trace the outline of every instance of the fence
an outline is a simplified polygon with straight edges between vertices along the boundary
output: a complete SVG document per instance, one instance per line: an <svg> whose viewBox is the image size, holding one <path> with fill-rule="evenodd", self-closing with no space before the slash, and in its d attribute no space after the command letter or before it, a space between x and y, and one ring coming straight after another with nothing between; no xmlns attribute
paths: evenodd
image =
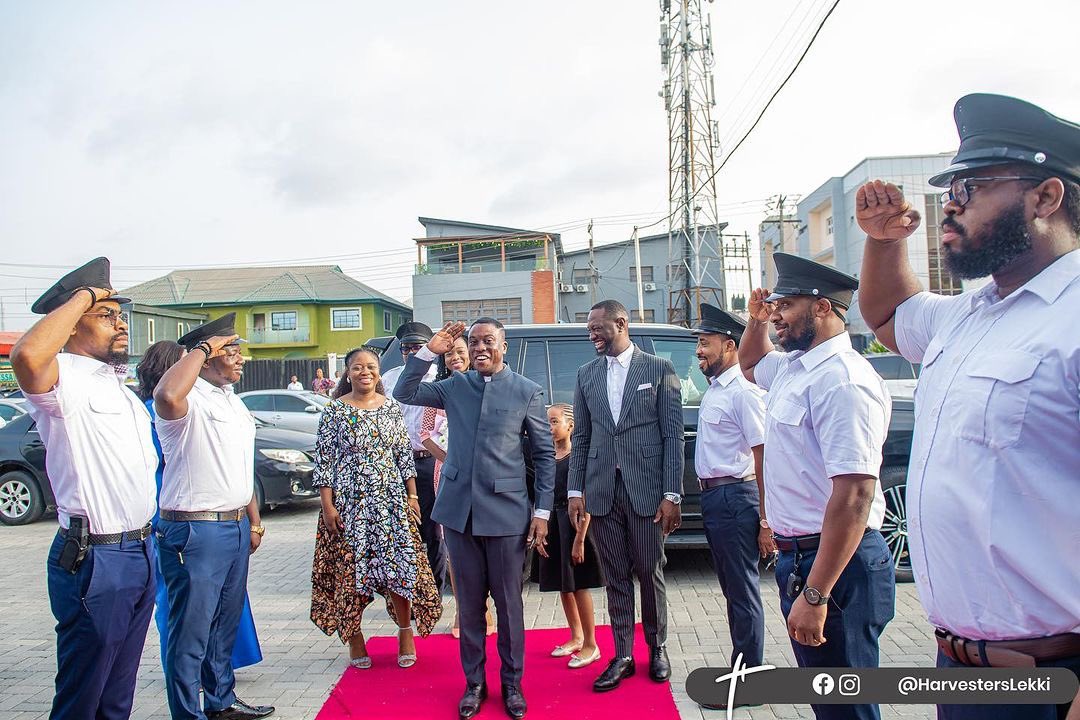
<svg viewBox="0 0 1080 720"><path fill-rule="evenodd" d="M323 357L313 359L271 359L249 360L244 363L242 380L234 387L237 392L271 389L285 389L290 380L290 375L296 375L305 388L309 390L317 368L321 368L329 377L327 360Z"/></svg>

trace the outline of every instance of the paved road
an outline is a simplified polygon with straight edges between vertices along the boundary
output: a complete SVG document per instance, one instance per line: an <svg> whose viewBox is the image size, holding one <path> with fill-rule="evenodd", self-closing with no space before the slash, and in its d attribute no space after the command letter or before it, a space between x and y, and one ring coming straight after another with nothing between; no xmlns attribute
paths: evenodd
<svg viewBox="0 0 1080 720"><path fill-rule="evenodd" d="M308 621L311 561L318 505L312 503L270 511L263 518L268 531L262 547L253 559L249 588L265 658L261 664L238 671L238 694L248 701L274 704L283 720L304 720L313 718L343 671L347 654L335 638L327 638ZM45 558L55 530L55 516L22 528L0 527L0 619L0 720L40 720L48 717L55 671L55 638L45 585ZM701 710L682 690L688 672L703 665L724 666L730 653L723 600L704 552L678 552L669 557L668 576L670 616L669 654L673 664L673 691L683 719L720 720L722 712ZM882 665L931 666L933 642L913 585L899 585L895 617L881 642ZM168 718L156 631L152 622L139 675L133 719ZM795 665L778 606L773 582L762 583L767 612L766 660L778 666ZM531 585L524 596L529 627L557 627L564 623L557 593L541 593ZM813 718L809 706L768 706L735 712L737 718ZM893 706L882 708L884 718L934 718L932 706ZM369 636L392 634L393 625L376 603L365 632ZM598 624L607 622L603 591L595 592ZM438 631L448 632L453 614L450 600Z"/></svg>

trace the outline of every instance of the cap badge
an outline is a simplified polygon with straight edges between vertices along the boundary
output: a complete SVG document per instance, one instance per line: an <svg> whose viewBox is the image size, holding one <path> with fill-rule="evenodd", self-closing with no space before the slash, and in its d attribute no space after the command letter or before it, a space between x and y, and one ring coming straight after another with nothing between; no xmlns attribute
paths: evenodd
<svg viewBox="0 0 1080 720"><path fill-rule="evenodd" d="M1041 152L1036 152L1033 158L1036 163L1043 163L1046 161L1046 157L1045 153Z"/></svg>

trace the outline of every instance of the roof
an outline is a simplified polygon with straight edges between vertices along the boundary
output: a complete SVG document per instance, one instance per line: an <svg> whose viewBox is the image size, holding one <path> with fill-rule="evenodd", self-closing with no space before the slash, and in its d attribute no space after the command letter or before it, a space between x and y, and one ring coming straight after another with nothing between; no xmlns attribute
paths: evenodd
<svg viewBox="0 0 1080 720"><path fill-rule="evenodd" d="M626 239L594 246L594 251L618 247L633 244L633 237ZM668 232L638 238L639 243L647 243L662 240L666 242L669 237ZM581 255L590 253L588 247L577 250L569 251L562 254L566 257ZM728 227L728 222L720 222L715 226L721 234ZM703 225L699 227L699 232L705 232L713 229L714 225ZM681 234L681 229L672 232L673 237Z"/></svg>
<svg viewBox="0 0 1080 720"><path fill-rule="evenodd" d="M124 293L140 304L175 307L196 307L222 305L247 305L263 303L292 302L306 303L379 302L408 310L409 306L384 294L345 274L334 264L308 266L238 267L175 270L164 276L125 289Z"/></svg>
<svg viewBox="0 0 1080 720"><path fill-rule="evenodd" d="M483 224L465 221L434 218L420 216L417 221L427 229L429 224L461 228L467 230L481 231L482 235L495 237L488 239L496 239L506 235L547 236L551 238L556 250L557 255L561 256L563 252L561 240L561 234L557 233ZM441 239L448 243L457 240L481 239L466 233L453 236L431 236L415 239L417 243L433 241Z"/></svg>

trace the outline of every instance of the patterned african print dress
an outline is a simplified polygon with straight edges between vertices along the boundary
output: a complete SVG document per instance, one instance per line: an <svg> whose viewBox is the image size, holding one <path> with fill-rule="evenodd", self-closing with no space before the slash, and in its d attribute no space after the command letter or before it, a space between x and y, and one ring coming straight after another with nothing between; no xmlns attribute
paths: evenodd
<svg viewBox="0 0 1080 720"><path fill-rule="evenodd" d="M389 615L395 618L389 594L394 593L411 600L416 632L423 637L429 634L441 616L442 607L416 521L408 516L405 480L416 475L411 446L399 405L389 397L379 408L364 410L337 399L325 407L318 431L313 486L333 488L334 504L342 519L345 531L334 537L326 529L320 512L312 574L311 620L328 636L337 632L343 643L360 631L361 614L377 593L384 596Z"/></svg>

